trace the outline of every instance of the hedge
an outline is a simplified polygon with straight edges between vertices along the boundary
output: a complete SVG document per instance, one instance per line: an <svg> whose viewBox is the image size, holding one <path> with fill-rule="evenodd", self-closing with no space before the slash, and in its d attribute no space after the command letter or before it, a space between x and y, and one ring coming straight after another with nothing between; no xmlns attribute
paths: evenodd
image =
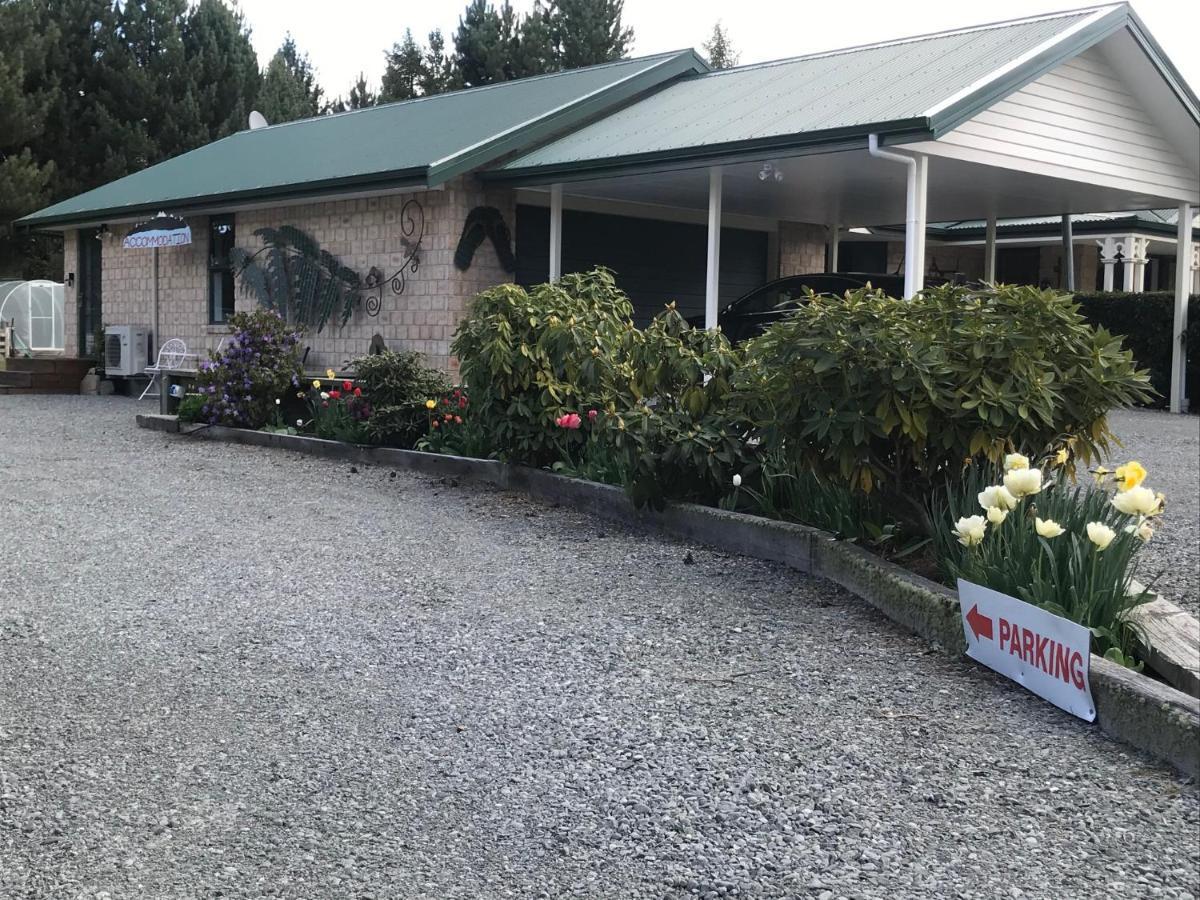
<svg viewBox="0 0 1200 900"><path fill-rule="evenodd" d="M1171 337L1174 313L1174 294L1166 292L1141 293L1103 293L1075 295L1081 314L1092 323L1122 337L1124 347L1132 351L1139 366L1150 370L1151 383L1160 396L1152 405L1163 408L1168 404L1170 390ZM1188 307L1186 393L1195 407L1200 406L1200 295L1191 295Z"/></svg>

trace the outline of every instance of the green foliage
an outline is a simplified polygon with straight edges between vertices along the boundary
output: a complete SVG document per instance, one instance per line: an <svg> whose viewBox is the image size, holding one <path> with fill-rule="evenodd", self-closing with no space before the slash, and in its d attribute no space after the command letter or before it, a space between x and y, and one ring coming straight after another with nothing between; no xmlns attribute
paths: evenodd
<svg viewBox="0 0 1200 900"><path fill-rule="evenodd" d="M1121 662L1132 658L1134 642L1142 636L1127 614L1150 597L1131 588L1144 540L1124 529L1139 522L1112 507L1110 492L1087 485L1074 484L1064 470L1043 470L1051 481L1041 492L1021 500L1000 525L989 524L983 542L971 548L959 543L953 525L961 517L985 514L976 497L987 487L1001 482L1003 471L991 464L975 464L948 485L934 504L936 524L934 539L939 563L948 585L954 585L959 578L997 590L1091 628L1097 652ZM1087 524L1100 521L1117 532L1115 540L1101 552L1088 537ZM1035 517L1056 522L1065 532L1053 538L1039 536L1035 528Z"/></svg>
<svg viewBox="0 0 1200 900"><path fill-rule="evenodd" d="M423 78L426 72L422 50L413 37L411 29L406 29L403 41L395 43L389 51L385 51L386 66L382 78L378 102L382 103L412 99L419 96Z"/></svg>
<svg viewBox="0 0 1200 900"><path fill-rule="evenodd" d="M221 0L201 0L190 11L181 26L190 90L197 106L200 126L207 133L199 143L216 140L246 128L249 113L255 106L262 81L255 50L242 12Z"/></svg>
<svg viewBox="0 0 1200 900"><path fill-rule="evenodd" d="M1175 298L1172 292L1139 293L1114 293L1076 294L1073 299L1079 304L1081 315L1091 323L1123 338L1123 346L1131 351L1137 364L1148 369L1151 384L1158 395L1146 401L1146 405L1163 407L1169 399ZM1200 296L1192 295L1188 300L1187 363L1187 396L1200 399Z"/></svg>
<svg viewBox="0 0 1200 900"><path fill-rule="evenodd" d="M356 81L352 86L347 99L338 98L331 103L326 111L332 113L338 113L375 106L379 99L375 93L370 90L364 75L361 71Z"/></svg>
<svg viewBox="0 0 1200 900"><path fill-rule="evenodd" d="M316 82L315 73L307 55L299 51L293 38L289 34L264 71L261 88L258 97L258 109L270 123L276 124L319 115L322 111L323 90Z"/></svg>
<svg viewBox="0 0 1200 900"><path fill-rule="evenodd" d="M189 423L204 421L203 408L206 402L206 396L201 394L188 393L180 400L177 410L177 416L180 422Z"/></svg>
<svg viewBox="0 0 1200 900"><path fill-rule="evenodd" d="M734 49L727 32L719 20L714 25L710 38L702 46L711 67L718 70L730 69L738 65L740 54Z"/></svg>
<svg viewBox="0 0 1200 900"><path fill-rule="evenodd" d="M668 498L713 503L728 490L731 476L745 467L743 431L729 405L732 380L741 358L720 332L692 328L671 304L643 330L625 328L619 351L622 390L614 397L619 415L605 417L608 441L626 476L628 490L635 504L661 509Z"/></svg>
<svg viewBox="0 0 1200 900"><path fill-rule="evenodd" d="M428 429L428 411L425 405L427 400L442 397L450 387L443 373L427 366L421 354L409 351L385 351L379 354L361 357L352 361L349 367L354 371L356 382L370 399L371 413L365 424L367 438L373 443L411 449Z"/></svg>
<svg viewBox="0 0 1200 900"><path fill-rule="evenodd" d="M541 284L528 291L512 283L499 285L475 296L457 331L451 350L459 359L463 384L471 399L473 420L490 436L497 453L510 460L538 466L549 465L562 455L554 421L565 413L594 408L615 412L619 385L632 377L632 368L620 361L624 333L631 328L632 305L605 269L565 276L556 284Z"/></svg>
<svg viewBox="0 0 1200 900"><path fill-rule="evenodd" d="M554 42L557 68L565 70L607 62L622 58L633 45L634 36L633 29L623 25L623 0L555 0L550 11L550 28Z"/></svg>
<svg viewBox="0 0 1200 900"><path fill-rule="evenodd" d="M925 507L932 488L972 459L999 460L1013 445L1041 449L1068 443L1084 464L1101 458L1112 438L1105 416L1109 409L1144 401L1150 394L1146 375L1136 371L1131 357L1108 332L1088 327L1066 294L1004 285L979 289L956 286L933 288L908 301L894 300L877 291L859 290L839 298L813 296L746 345L746 364L735 380L741 408L756 428L766 451L782 450L815 471L865 492L881 490L888 508L921 533L933 530Z"/></svg>
<svg viewBox="0 0 1200 900"><path fill-rule="evenodd" d="M370 401L361 387L356 387L351 381L332 378L325 382L318 379L310 383L306 392L310 416L309 426L318 438L358 444L366 442L367 432L366 423L372 412ZM276 427L283 426L282 420L276 419Z"/></svg>
<svg viewBox="0 0 1200 900"><path fill-rule="evenodd" d="M254 252L236 247L230 255L244 295L254 298L261 306L277 311L287 322L320 332L332 317L337 316L339 327L344 326L362 301L362 280L357 272L342 264L339 259L321 248L316 240L299 228L285 224L277 228L265 227L255 230L254 235L262 240L264 247Z"/></svg>

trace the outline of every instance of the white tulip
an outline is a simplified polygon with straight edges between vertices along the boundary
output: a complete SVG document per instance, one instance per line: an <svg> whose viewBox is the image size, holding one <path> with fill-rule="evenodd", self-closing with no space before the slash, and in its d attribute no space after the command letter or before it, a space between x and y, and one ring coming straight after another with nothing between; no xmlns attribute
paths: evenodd
<svg viewBox="0 0 1200 900"><path fill-rule="evenodd" d="M1099 522L1092 522L1087 524L1087 534L1089 539L1097 547L1098 551L1103 551L1110 545L1117 535L1110 527Z"/></svg>
<svg viewBox="0 0 1200 900"><path fill-rule="evenodd" d="M1042 486L1042 474L1039 469L1021 468L1013 468L1006 473L1003 480L1004 486L1014 497L1018 498L1039 493Z"/></svg>
<svg viewBox="0 0 1200 900"><path fill-rule="evenodd" d="M1125 526L1124 532L1131 534L1136 534L1144 543L1148 543L1151 539L1154 533L1154 529L1150 526L1149 522L1143 520L1141 523L1136 525L1132 524Z"/></svg>
<svg viewBox="0 0 1200 900"><path fill-rule="evenodd" d="M978 494L977 499L982 509L998 508L1002 510L1014 510L1018 504L1018 499L1003 485L993 485Z"/></svg>
<svg viewBox="0 0 1200 900"><path fill-rule="evenodd" d="M955 525L955 531L961 544L968 547L977 545L983 541L986 530L986 521L982 515L960 518Z"/></svg>
<svg viewBox="0 0 1200 900"><path fill-rule="evenodd" d="M1029 459L1024 455L1017 453L1006 454L1004 462L1004 466L1006 470L1021 470L1029 468Z"/></svg>
<svg viewBox="0 0 1200 900"><path fill-rule="evenodd" d="M1061 535L1066 531L1058 523L1052 520L1037 518L1035 516L1035 529L1038 535L1044 538L1051 539Z"/></svg>
<svg viewBox="0 0 1200 900"><path fill-rule="evenodd" d="M994 506L987 508L986 516L989 522L994 525L998 525L1004 522L1008 514L1007 510Z"/></svg>
<svg viewBox="0 0 1200 900"><path fill-rule="evenodd" d="M741 486L742 482L742 478L740 474L735 474L732 479L733 486L736 488Z"/></svg>
<svg viewBox="0 0 1200 900"><path fill-rule="evenodd" d="M1138 486L1116 494L1111 501L1112 505L1121 512L1127 515L1146 516L1157 515L1161 510L1160 498L1150 488Z"/></svg>

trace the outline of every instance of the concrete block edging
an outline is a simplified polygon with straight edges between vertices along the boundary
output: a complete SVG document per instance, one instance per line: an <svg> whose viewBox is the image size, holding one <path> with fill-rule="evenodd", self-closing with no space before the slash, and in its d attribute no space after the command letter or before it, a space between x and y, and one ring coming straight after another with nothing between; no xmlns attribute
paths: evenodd
<svg viewBox="0 0 1200 900"><path fill-rule="evenodd" d="M661 533L734 553L779 563L836 582L892 619L953 656L965 651L957 593L817 529L693 504L671 504L662 512L635 509L623 489L502 462L381 447L358 446L318 438L216 426L182 426L174 416L137 415L137 424L144 428L248 445L280 448L343 461L387 466L489 484L620 522L636 522ZM1200 700L1093 654L1090 661L1091 689L1102 731L1194 777L1200 777Z"/></svg>

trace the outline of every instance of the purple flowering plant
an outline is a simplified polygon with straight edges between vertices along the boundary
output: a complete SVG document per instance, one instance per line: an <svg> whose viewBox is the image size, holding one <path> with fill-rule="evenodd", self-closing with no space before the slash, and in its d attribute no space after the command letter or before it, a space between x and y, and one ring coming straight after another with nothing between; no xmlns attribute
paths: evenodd
<svg viewBox="0 0 1200 900"><path fill-rule="evenodd" d="M232 335L220 353L210 352L209 359L200 363L197 379L197 391L204 399L198 420L206 423L248 428L260 428L270 422L277 411L276 401L290 392L295 393L301 384L300 340L303 335L273 310L257 309L250 312L236 312L230 319Z"/></svg>

